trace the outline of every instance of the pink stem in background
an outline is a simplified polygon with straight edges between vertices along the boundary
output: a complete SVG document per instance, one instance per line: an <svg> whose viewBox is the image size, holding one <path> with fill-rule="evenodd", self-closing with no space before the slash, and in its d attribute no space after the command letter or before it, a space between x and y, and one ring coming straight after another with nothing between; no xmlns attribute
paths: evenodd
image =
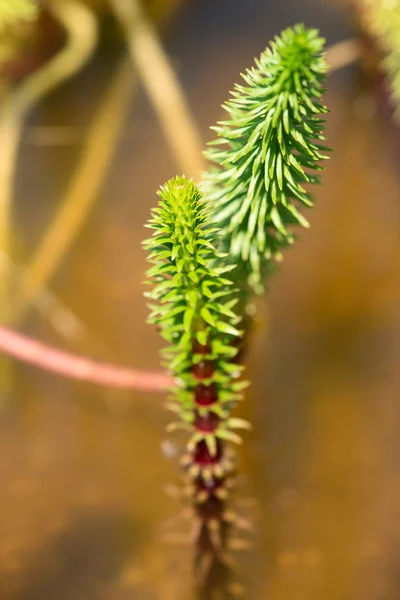
<svg viewBox="0 0 400 600"><path fill-rule="evenodd" d="M137 370L105 363L99 363L84 357L75 356L51 347L8 329L0 325L0 350L20 360L46 370L68 377L111 387L125 389L158 392L164 390L174 383L171 377L159 371L151 371Z"/></svg>

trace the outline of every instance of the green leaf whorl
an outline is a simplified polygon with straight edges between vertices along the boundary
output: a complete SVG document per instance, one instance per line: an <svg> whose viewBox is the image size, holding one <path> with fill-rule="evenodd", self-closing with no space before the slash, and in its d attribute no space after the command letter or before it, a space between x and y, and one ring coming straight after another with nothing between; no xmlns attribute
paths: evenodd
<svg viewBox="0 0 400 600"><path fill-rule="evenodd" d="M303 183L319 183L318 176L309 172L323 170L318 161L327 157L322 153L328 149L322 146L324 122L320 117L328 111L320 102L327 66L323 50L324 42L316 30L297 25L284 31L255 61L255 66L242 75L246 85L236 85L231 98L223 107L229 113L229 120L219 122L214 129L218 135L204 155L215 165L204 176L203 188L213 212L213 220L221 230L222 250L228 253L238 265L238 274L242 273L248 284L257 293L262 293L265 275L274 269L276 261L281 259L281 250L294 242L293 225L309 226L298 205L312 206L312 200Z"/></svg>

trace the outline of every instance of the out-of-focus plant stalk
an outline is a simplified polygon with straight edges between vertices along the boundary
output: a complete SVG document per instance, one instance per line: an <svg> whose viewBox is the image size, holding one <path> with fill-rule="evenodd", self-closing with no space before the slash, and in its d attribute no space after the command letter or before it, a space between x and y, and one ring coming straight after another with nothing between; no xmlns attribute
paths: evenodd
<svg viewBox="0 0 400 600"><path fill-rule="evenodd" d="M48 346L15 332L0 325L0 350L20 360L46 370L52 372L75 379L115 388L156 392L165 390L173 384L172 377L160 371L147 371L128 368L105 363L98 363L85 357L75 356Z"/></svg>
<svg viewBox="0 0 400 600"><path fill-rule="evenodd" d="M5 97L0 108L0 141L2 149L2 157L0 163L0 247L12 258L11 215L12 195L18 151L24 120L29 111L40 99L83 66L91 55L95 47L97 39L97 28L95 19L87 8L74 0L58 0L51 5L51 9L56 19L65 27L67 34L67 41L64 47L57 55ZM0 317L2 322L9 322L12 317L10 297L10 279L9 264L3 260L0 264ZM3 395L7 393L10 383L10 373L8 365L2 358L0 362L0 389Z"/></svg>
<svg viewBox="0 0 400 600"><path fill-rule="evenodd" d="M189 177L198 179L204 168L204 164L202 156L200 136L182 89L153 27L143 13L139 0L110 0L111 6L124 31L132 60L143 83L159 119L169 145L176 158L179 167Z"/></svg>
<svg viewBox="0 0 400 600"><path fill-rule="evenodd" d="M37 298L39 312L48 319L57 333L64 337L70 338L71 327L75 333L74 338L85 339L87 336L86 328L70 310L62 305L55 295L46 289L43 285ZM0 248L0 270L2 264L13 271L13 280L17 288L17 282L22 278L23 270L14 265L11 257ZM5 133L13 132L15 141L14 145L8 144L10 160L4 160L0 166L4 166L4 171L8 172L7 165L10 164L14 170L15 166L15 155L21 130L16 128L9 128ZM95 22L88 28L82 30L86 36L90 32L89 40L84 43L82 39L81 45L85 48L85 61L90 56L94 48L94 41L93 28L97 26ZM120 110L122 119L126 104L121 102L121 98L117 98L119 101L117 105L111 108L116 116ZM166 8L162 11L162 18L169 18L174 11L175 5L168 4ZM102 134L102 133L95 124L91 139L93 142L92 146L95 147L95 133ZM133 82L132 72L126 67L126 78L131 80L131 86ZM82 227L83 223L83 214L80 219L75 219L75 226ZM68 29L67 23L64 17L57 12L57 5L55 11L56 15L63 20L64 26ZM69 36L74 39L77 35L75 31L76 26L73 31L70 29ZM107 130L111 137L115 142L113 133L116 129ZM7 176L7 182L11 187L13 177ZM99 112L99 121L101 116L105 111L107 107L105 106ZM76 237L76 233L70 230L69 234L70 238ZM84 171L78 169L78 173L82 178L85 174ZM11 198L11 189L9 189L5 197ZM75 202L74 195L69 194L69 198ZM68 250L69 244L64 244L64 251ZM58 254L58 260L62 259L63 254ZM103 146L108 140L107 138L103 138ZM88 153L84 153L83 160L88 157ZM87 217L89 213L86 206L85 217ZM97 340L96 347L97 352L99 348ZM125 96L126 102L128 101L128 95ZM100 173L101 169L99 168L95 170ZM66 211L66 206L64 201L63 206ZM93 15L88 18L93 20ZM119 75L117 78L119 83L120 78ZM14 148L14 156L11 155ZM122 71L121 79L124 77ZM73 45L78 46L77 42ZM79 188L76 184L75 189ZM21 124L21 118L18 123Z"/></svg>
<svg viewBox="0 0 400 600"><path fill-rule="evenodd" d="M21 300L15 304L11 315L11 322L19 321L38 296L56 270L60 262L69 249L84 223L94 202L97 198L103 184L118 138L133 88L133 79L130 64L124 59L112 81L99 109L89 132L85 147L75 174L66 193L65 197L50 226L44 235L35 254L22 277L21 286Z"/></svg>
<svg viewBox="0 0 400 600"><path fill-rule="evenodd" d="M23 279L22 286L22 302L15 307L11 316L12 321L19 320L54 272L83 224L87 215L103 184L107 166L110 161L130 96L132 84L132 75L128 65L123 65L100 109L87 141L86 152L82 158L76 175L59 210L44 237ZM158 113L164 128L168 129L168 138L186 172L200 172L202 165L200 145L182 93L177 83L173 72L158 42L157 37L151 26L141 14L139 5L135 2L131 4L117 1L118 16L128 28L130 48L135 58L135 63L149 91L152 100L159 109ZM135 31L139 41L133 41L131 27Z"/></svg>
<svg viewBox="0 0 400 600"><path fill-rule="evenodd" d="M354 37L334 44L327 49L327 53L328 73L332 74L337 71L350 65L357 61L361 56L362 51L361 46Z"/></svg>
<svg viewBox="0 0 400 600"><path fill-rule="evenodd" d="M47 320L55 332L62 338L74 342L74 344L87 345L87 343L92 336L85 325L74 312L47 288L41 290L37 300L35 306L41 317ZM17 264L0 248L0 262L6 266L9 271L10 277L10 286L17 288L23 273L23 267ZM96 339L95 347L92 339L92 345L98 353L102 345L98 339Z"/></svg>
<svg viewBox="0 0 400 600"><path fill-rule="evenodd" d="M4 249L7 254L11 252L11 213L10 199L12 195L12 190L19 137L20 137L20 127L12 106L9 102L5 100L0 119L0 142L2 149L0 164L0 250ZM11 302L11 272L8 263L0 257L0 317L2 322L8 322ZM12 383L11 365L5 357L0 357L0 409L4 402Z"/></svg>
<svg viewBox="0 0 400 600"><path fill-rule="evenodd" d="M13 279L16 289L18 280L22 280L20 303L6 314L2 311L2 322L17 322L34 299L38 300L38 310L49 319L54 329L64 337L71 337L71 326L74 333L74 339L86 340L87 334L85 326L44 287L79 231L100 188L115 146L118 132L129 98L129 88L133 83L131 70L126 64L116 76L115 83L99 111L87 142L87 149L77 170L77 180L68 190L67 197L45 236L26 276L22 278L22 268L17 272L10 256L10 244L3 245L3 251L0 255L0 267L13 272ZM2 162L3 169L7 174L7 185L3 187L3 197L7 199L4 223L10 223L9 209L18 147L24 116L43 95L65 78L79 69L90 57L95 46L97 34L94 16L88 9L74 2L62 2L55 0L52 8L54 15L66 28L68 36L66 48L38 73L33 76L10 100L6 107L14 109L5 111L4 130L14 143L6 145L9 149L9 159ZM58 245L56 255L48 262L46 248L54 251L53 241ZM95 152L98 139L102 139L103 152ZM108 112L117 118L107 119ZM15 126L8 126L12 118ZM76 210L79 199L83 201ZM169 6L167 13L173 12Z"/></svg>

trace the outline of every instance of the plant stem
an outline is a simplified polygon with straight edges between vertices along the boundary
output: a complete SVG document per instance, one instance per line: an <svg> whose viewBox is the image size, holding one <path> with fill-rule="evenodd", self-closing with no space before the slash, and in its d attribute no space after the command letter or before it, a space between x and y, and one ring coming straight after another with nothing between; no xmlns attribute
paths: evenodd
<svg viewBox="0 0 400 600"><path fill-rule="evenodd" d="M135 65L160 121L163 131L180 168L187 176L197 179L204 168L204 162L202 157L200 136L181 87L170 63L159 41L155 30L145 16L138 0L109 0L116 16L124 30L132 60Z"/></svg>
<svg viewBox="0 0 400 600"><path fill-rule="evenodd" d="M22 298L16 305L11 316L12 322L20 320L39 294L53 274L82 227L104 182L107 171L107 167L110 163L131 95L133 83L132 72L129 64L124 58L102 102L90 131L76 174L67 191L64 199L49 228L42 239L36 252L21 281Z"/></svg>
<svg viewBox="0 0 400 600"><path fill-rule="evenodd" d="M12 104L5 101L0 117L0 138L3 150L0 162L0 249L7 253L12 252L12 242L11 201L17 153L21 127ZM11 297L11 271L6 260L0 254L0 313L2 322L8 322L10 317ZM11 364L4 358L0 357L0 391L1 405L8 394L12 383Z"/></svg>
<svg viewBox="0 0 400 600"><path fill-rule="evenodd" d="M0 246L6 254L12 257L11 222L11 211L12 193L19 145L24 119L29 111L38 100L82 67L91 55L95 46L97 38L96 23L90 11L80 4L72 0L54 2L51 10L67 31L68 37L66 45L57 55L20 85L15 92L10 92L6 97L1 108L0 125L0 136L3 150L0 171ZM3 322L9 322L12 317L12 305L10 301L10 274L8 262L1 260L0 265L0 314ZM0 387L3 394L8 393L10 382L9 367L2 359Z"/></svg>
<svg viewBox="0 0 400 600"><path fill-rule="evenodd" d="M327 61L329 69L329 74L332 74L352 64L360 59L362 52L361 44L355 39L351 38L334 44L327 49Z"/></svg>
<svg viewBox="0 0 400 600"><path fill-rule="evenodd" d="M75 356L40 343L0 325L0 350L16 358L25 362L64 376L115 388L153 392L165 391L173 382L169 376L161 372L143 371L116 366L106 363L98 363L87 358Z"/></svg>
<svg viewBox="0 0 400 600"><path fill-rule="evenodd" d="M78 13L71 3L72 9L64 6L64 13L55 4L53 11L56 17L61 21L68 32L69 40L66 48L57 57L57 68L51 67L50 72L55 74L41 76L43 82L47 82L47 91L57 84L57 77L60 82L72 66L72 73L79 69L92 54L97 36L96 31L96 22L90 11L82 15L81 6L78 4ZM51 273L43 281L37 297L37 306L42 316L48 319L55 331L63 337L71 338L71 330L75 341L84 341L90 335L85 326L71 310L63 305L58 298L45 287L46 280ZM0 191L0 200L7 199L4 203L5 207L10 207L17 149L22 127L23 114L17 118L15 127L10 127L7 119L4 120L4 135L10 136L8 142L0 134L5 150L0 165L1 181L5 181ZM10 249L10 244L5 244L3 253L0 247L0 269L12 277L15 288L21 287L19 283L22 279L23 269L13 264L11 256L5 251ZM17 102L23 107L23 113L28 112L38 97L46 91L46 85L42 84L42 92L34 94L28 90L41 88L37 83L27 88L23 87L15 93L26 98L21 102ZM103 145L116 143L113 134L115 127L108 128L109 123L105 120L104 125L107 130L104 135L102 129L95 125L94 132L90 138L92 147L96 145L96 130L98 137L103 139ZM124 102L119 98L115 106L111 108L110 113L123 115L130 96L126 93ZM131 81L131 86L134 85L132 70L126 66L126 79ZM84 170L80 179L93 180L93 174ZM10 218L4 210L4 222L1 218L3 211L0 210L0 224L10 222ZM97 339L90 344L98 351L100 346L105 346ZM102 172L102 164L92 168L95 175ZM163 17L169 17L173 10L169 4ZM3 322L9 322L5 310L0 311ZM75 220L75 225L83 226L82 216ZM54 128L39 128L40 133L49 131L53 132ZM71 203L76 207L75 194L70 194ZM4 117L14 115L15 111L6 111ZM61 129L62 141L65 142L65 129ZM67 141L71 141L71 128L69 128ZM49 74L49 64L42 69ZM16 105L12 102L8 102L8 109ZM70 231L70 240L77 234ZM59 143L60 127L56 131ZM48 142L49 136L45 134L45 142ZM62 260L62 254L58 254L58 260ZM81 46L81 55L76 49ZM64 251L68 250L68 244L65 244ZM0 235L0 239L5 239L6 235ZM54 134L50 138L54 144ZM74 187L78 194L78 184ZM21 308L21 316L26 311ZM88 207L86 207L86 218L88 215ZM37 78L38 73L32 77Z"/></svg>

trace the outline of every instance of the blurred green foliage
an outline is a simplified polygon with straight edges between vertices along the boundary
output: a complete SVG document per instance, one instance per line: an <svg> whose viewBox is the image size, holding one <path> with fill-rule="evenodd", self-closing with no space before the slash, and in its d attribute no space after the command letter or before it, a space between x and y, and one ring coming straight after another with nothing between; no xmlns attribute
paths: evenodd
<svg viewBox="0 0 400 600"><path fill-rule="evenodd" d="M395 114L398 121L400 121L400 0L363 0L365 7L365 22L369 31L377 38L380 48L385 55L383 60L382 65L388 77L392 96L396 110Z"/></svg>
<svg viewBox="0 0 400 600"><path fill-rule="evenodd" d="M38 6L36 0L0 0L0 27L3 28L6 26L12 25L21 20L31 20L36 17L38 10Z"/></svg>
<svg viewBox="0 0 400 600"><path fill-rule="evenodd" d="M39 13L38 5L35 0L0 0L0 63L7 61L17 55L26 38L29 38L30 28L32 23L37 17Z"/></svg>

